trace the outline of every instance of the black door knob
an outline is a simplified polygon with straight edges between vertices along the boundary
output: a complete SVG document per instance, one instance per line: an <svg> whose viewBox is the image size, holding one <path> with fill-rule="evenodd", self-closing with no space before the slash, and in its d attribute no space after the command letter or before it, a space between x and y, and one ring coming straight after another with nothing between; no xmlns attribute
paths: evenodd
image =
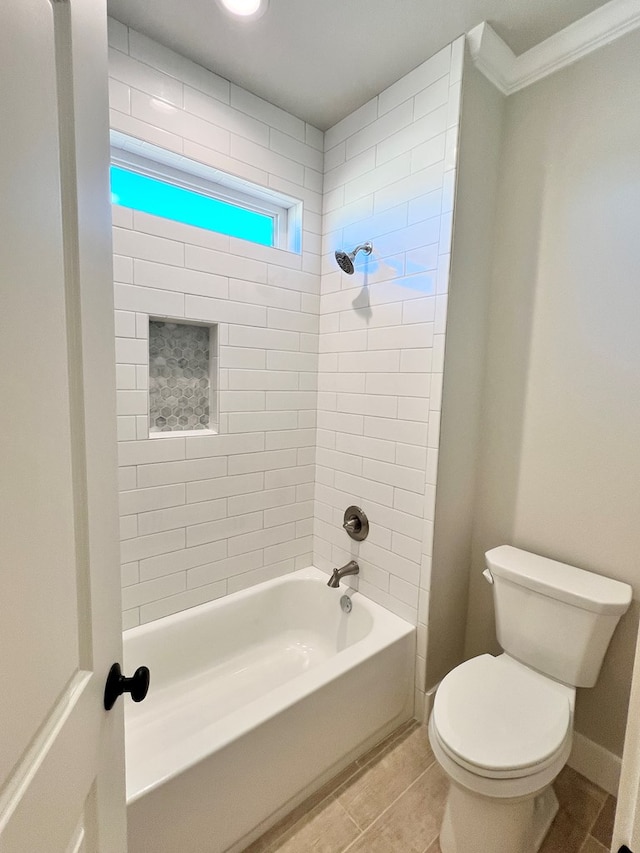
<svg viewBox="0 0 640 853"><path fill-rule="evenodd" d="M111 668L106 682L104 694L104 706L105 710L110 710L113 706L117 698L124 692L129 692L133 701L140 702L146 697L148 691L150 680L150 673L148 668L144 666L139 667L131 678L127 678L122 675L121 669L119 663L114 663Z"/></svg>

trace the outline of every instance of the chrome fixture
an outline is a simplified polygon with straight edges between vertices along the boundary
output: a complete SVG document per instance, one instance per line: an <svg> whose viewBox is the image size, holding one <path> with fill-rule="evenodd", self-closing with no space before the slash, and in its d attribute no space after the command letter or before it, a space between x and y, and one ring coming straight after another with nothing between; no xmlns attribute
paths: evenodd
<svg viewBox="0 0 640 853"><path fill-rule="evenodd" d="M344 594L340 600L340 605L342 610L346 613L350 613L353 607L352 600L348 595Z"/></svg>
<svg viewBox="0 0 640 853"><path fill-rule="evenodd" d="M350 506L345 511L343 519L343 527L350 537L357 541L362 541L368 536L369 530L369 523L366 515L363 510L356 506Z"/></svg>
<svg viewBox="0 0 640 853"><path fill-rule="evenodd" d="M373 249L373 246L371 242L366 242L359 245L351 252L347 253L343 251L335 251L335 257L337 262L341 269L347 274L352 275L354 272L354 260L359 251L363 251L366 255L370 255Z"/></svg>
<svg viewBox="0 0 640 853"><path fill-rule="evenodd" d="M355 575L359 574L359 565L354 559L342 567L333 569L332 575L327 584L330 588L338 588L342 578L349 575Z"/></svg>

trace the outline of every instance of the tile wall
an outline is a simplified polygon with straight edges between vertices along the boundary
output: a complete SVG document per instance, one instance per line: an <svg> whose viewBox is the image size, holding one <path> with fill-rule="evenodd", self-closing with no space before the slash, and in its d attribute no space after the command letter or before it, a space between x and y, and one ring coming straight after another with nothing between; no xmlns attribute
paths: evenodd
<svg viewBox="0 0 640 853"><path fill-rule="evenodd" d="M148 621L311 563L327 570L356 556L361 566L359 591L418 625L417 714L424 701L426 642L445 329L464 39L444 49L324 134L309 125L113 21L110 26L112 128L304 200L303 255L295 255L115 207L114 232L122 530L124 625ZM220 434L148 439L148 315L220 324ZM361 544L348 539L341 526L344 509L353 502L365 508L371 523L371 537ZM359 255L353 277L338 271L332 253L370 239L374 244L372 256Z"/></svg>
<svg viewBox="0 0 640 853"><path fill-rule="evenodd" d="M114 251L124 625L130 627L226 594L312 562L312 552L323 133L111 19L110 24L110 78L111 128L304 201L303 255L265 247L114 206ZM220 435L148 437L148 316L218 323Z"/></svg>
<svg viewBox="0 0 640 853"><path fill-rule="evenodd" d="M314 533L314 563L325 570L356 557L360 564L359 591L418 626L417 687L418 714L424 700L428 599L432 546L446 316L464 41L461 37L325 133L325 160L322 276L321 284L317 470ZM372 524L368 540L353 543L341 528L343 511L350 503L362 506ZM336 248L348 250L369 239L375 244L371 256L359 255L354 276L338 271L333 255Z"/></svg>

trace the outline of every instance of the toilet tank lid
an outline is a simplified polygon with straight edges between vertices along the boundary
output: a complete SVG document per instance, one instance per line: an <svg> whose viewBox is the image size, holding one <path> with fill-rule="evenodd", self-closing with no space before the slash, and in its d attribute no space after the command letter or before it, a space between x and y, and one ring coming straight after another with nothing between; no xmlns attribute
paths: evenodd
<svg viewBox="0 0 640 853"><path fill-rule="evenodd" d="M632 589L628 584L507 545L502 545L485 553L487 565L492 574L516 584L590 611L621 615L628 609L632 596Z"/></svg>

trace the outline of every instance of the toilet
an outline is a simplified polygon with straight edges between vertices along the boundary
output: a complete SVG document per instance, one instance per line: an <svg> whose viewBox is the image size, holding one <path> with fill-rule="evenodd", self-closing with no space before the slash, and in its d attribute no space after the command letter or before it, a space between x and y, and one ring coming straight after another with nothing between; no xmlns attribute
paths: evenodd
<svg viewBox="0 0 640 853"><path fill-rule="evenodd" d="M559 806L551 784L567 761L571 750L576 687L592 687L596 682L605 653L617 622L630 605L632 589L629 585L506 545L487 551L485 577L492 585L498 641L504 652L498 656L484 654L462 663L448 674L439 685L429 723L429 736L434 755L451 782L439 839L442 853L534 853L538 851Z"/></svg>

